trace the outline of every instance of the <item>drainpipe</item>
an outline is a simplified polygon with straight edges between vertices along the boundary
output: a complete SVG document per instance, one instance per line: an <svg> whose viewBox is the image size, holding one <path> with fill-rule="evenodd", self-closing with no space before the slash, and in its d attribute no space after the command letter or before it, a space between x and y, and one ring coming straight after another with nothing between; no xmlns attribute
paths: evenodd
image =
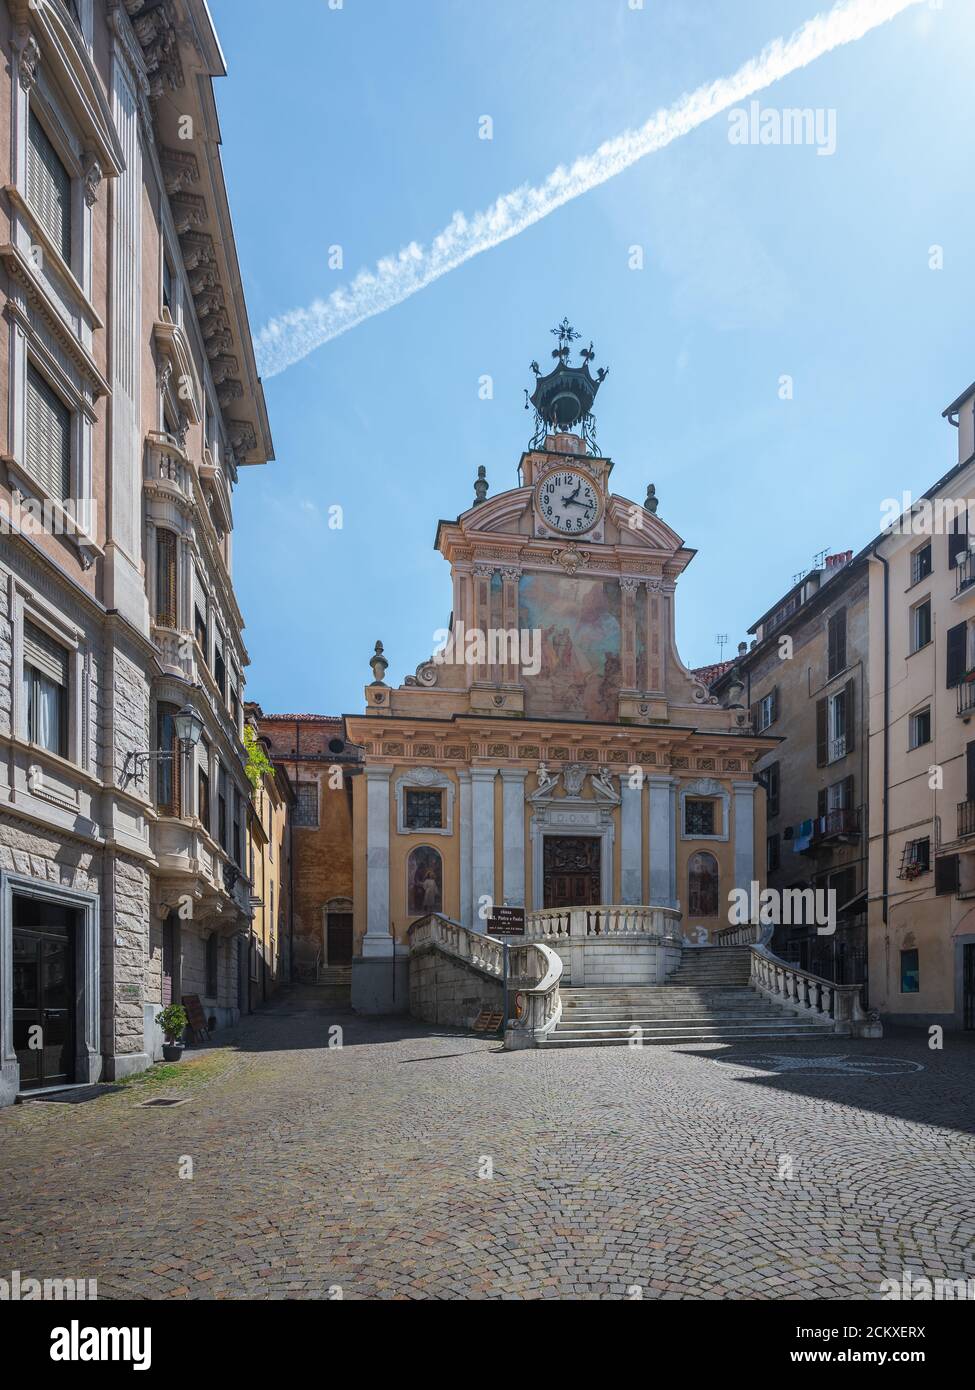
<svg viewBox="0 0 975 1390"><path fill-rule="evenodd" d="M883 868L882 903L882 918L885 928L888 924L889 906L889 798L888 794L889 780L889 722L890 656L889 623L889 590L890 586L889 563L879 551L879 540L870 553L883 565L883 650L884 672L883 721L883 780L882 784L883 838L882 860Z"/></svg>

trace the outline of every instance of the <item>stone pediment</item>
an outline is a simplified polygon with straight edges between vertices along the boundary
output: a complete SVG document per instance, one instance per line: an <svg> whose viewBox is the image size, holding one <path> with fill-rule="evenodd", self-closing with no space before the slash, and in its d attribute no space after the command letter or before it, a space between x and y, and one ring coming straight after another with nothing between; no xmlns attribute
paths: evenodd
<svg viewBox="0 0 975 1390"><path fill-rule="evenodd" d="M621 797L616 781L606 767L600 766L595 769L581 764L571 764L551 770L543 761L538 768L538 788L526 798L534 805L571 805L591 807L602 805L606 806L619 804ZM582 795L588 778L592 794L591 798Z"/></svg>

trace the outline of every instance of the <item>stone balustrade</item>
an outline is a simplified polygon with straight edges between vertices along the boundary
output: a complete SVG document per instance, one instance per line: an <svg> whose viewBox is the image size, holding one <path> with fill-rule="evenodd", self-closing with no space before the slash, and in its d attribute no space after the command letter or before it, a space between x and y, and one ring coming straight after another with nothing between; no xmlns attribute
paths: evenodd
<svg viewBox="0 0 975 1390"><path fill-rule="evenodd" d="M752 945L750 985L774 1002L802 1015L815 1015L832 1020L834 1033L841 1036L862 1037L883 1037L882 1025L874 1014L867 1013L862 1006L859 984L837 984L777 958L763 946Z"/></svg>
<svg viewBox="0 0 975 1390"><path fill-rule="evenodd" d="M717 933L715 938L716 944L723 947L740 946L757 944L761 937L761 928L756 924L747 922L742 924L724 928Z"/></svg>
<svg viewBox="0 0 975 1390"><path fill-rule="evenodd" d="M606 904L582 907L541 909L526 914L526 935L528 939L562 942L569 940L579 941L587 938L636 937L653 938L662 942L680 942L681 910L655 905Z"/></svg>
<svg viewBox="0 0 975 1390"><path fill-rule="evenodd" d="M449 994L450 984L444 982L442 965L435 980L423 979L422 958L432 949L438 949L458 963L465 963L497 981L487 988L497 991L503 982L504 955L502 942L436 913L412 923L408 933L411 951L411 1008L416 1016L434 1022L468 1025L473 1020L451 1015L451 1001L430 997L432 993ZM562 1016L559 986L564 966L556 952L540 942L519 940L509 946L509 1011L512 1016L505 1034L505 1046L513 1049L541 1045ZM458 985L459 999L472 997L471 984ZM497 1007L498 997L485 995L479 1003L485 1007ZM414 980L414 959L418 967Z"/></svg>

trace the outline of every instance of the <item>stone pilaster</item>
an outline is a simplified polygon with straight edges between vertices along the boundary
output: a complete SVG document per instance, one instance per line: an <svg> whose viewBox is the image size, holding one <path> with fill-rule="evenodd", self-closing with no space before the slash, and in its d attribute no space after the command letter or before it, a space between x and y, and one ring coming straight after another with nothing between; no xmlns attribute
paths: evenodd
<svg viewBox="0 0 975 1390"><path fill-rule="evenodd" d="M502 571L502 602L503 626L507 632L518 633L519 619L518 592L520 570L514 566L505 566ZM519 683L521 678L520 666L517 661L511 661L510 647L506 652L506 658L503 670L503 680L510 684Z"/></svg>
<svg viewBox="0 0 975 1390"><path fill-rule="evenodd" d="M460 768L457 773L459 784L459 851L460 859L459 874L460 896L459 919L463 925L472 928L474 924L474 916L472 900L472 788L470 770L466 768Z"/></svg>
<svg viewBox="0 0 975 1390"><path fill-rule="evenodd" d="M751 781L732 782L733 798L734 846L734 887L748 890L755 876L754 827L754 803L755 783Z"/></svg>
<svg viewBox="0 0 975 1390"><path fill-rule="evenodd" d="M623 774L621 778L621 885L620 902L624 904L640 904L643 899L642 808L642 786L630 787L627 775Z"/></svg>
<svg viewBox="0 0 975 1390"><path fill-rule="evenodd" d="M626 691L635 691L637 684L636 657L636 625L635 602L639 580L623 577L620 581L621 593L621 679L622 689Z"/></svg>
<svg viewBox="0 0 975 1390"><path fill-rule="evenodd" d="M674 907L677 899L676 886L676 779L666 775L652 774L648 778L650 803L649 808L649 895L651 904Z"/></svg>
<svg viewBox="0 0 975 1390"><path fill-rule="evenodd" d="M493 567L486 565L475 565L473 573L474 603L474 625L482 635L482 644L486 644L487 632L491 625L491 585L493 574ZM487 661L486 645L482 645L483 658L476 666L476 681L487 682L493 676Z"/></svg>
<svg viewBox="0 0 975 1390"><path fill-rule="evenodd" d="M525 784L528 774L527 770L512 768L502 768L501 773L503 788L503 901L512 906L524 906L526 902L525 893Z"/></svg>
<svg viewBox="0 0 975 1390"><path fill-rule="evenodd" d="M476 930L485 930L485 921L479 916L483 899L495 900L494 870L494 786L498 769L494 767L473 767L471 771L472 791L472 894L473 916L472 927Z"/></svg>
<svg viewBox="0 0 975 1390"><path fill-rule="evenodd" d="M367 798L366 814L367 826L367 924L361 947L362 956L388 956L393 954L393 939L390 929L389 839L390 835L390 784L391 766L374 764L365 768Z"/></svg>

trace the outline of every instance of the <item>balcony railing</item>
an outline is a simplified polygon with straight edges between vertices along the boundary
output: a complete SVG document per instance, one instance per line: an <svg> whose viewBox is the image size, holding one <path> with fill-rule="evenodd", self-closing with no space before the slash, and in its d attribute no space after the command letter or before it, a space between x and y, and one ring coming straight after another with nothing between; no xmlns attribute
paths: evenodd
<svg viewBox="0 0 975 1390"><path fill-rule="evenodd" d="M975 800L967 800L957 804L957 835L959 839L975 835Z"/></svg>
<svg viewBox="0 0 975 1390"><path fill-rule="evenodd" d="M857 837L860 832L860 808L845 808L832 810L795 828L794 837L796 853L807 853L833 840L843 840ZM799 833L803 827L806 827L802 840Z"/></svg>
<svg viewBox="0 0 975 1390"><path fill-rule="evenodd" d="M975 679L970 680L966 678L957 686L957 712L958 716L969 715L975 710Z"/></svg>
<svg viewBox="0 0 975 1390"><path fill-rule="evenodd" d="M975 583L975 552L968 551L956 566L956 595L962 592Z"/></svg>

